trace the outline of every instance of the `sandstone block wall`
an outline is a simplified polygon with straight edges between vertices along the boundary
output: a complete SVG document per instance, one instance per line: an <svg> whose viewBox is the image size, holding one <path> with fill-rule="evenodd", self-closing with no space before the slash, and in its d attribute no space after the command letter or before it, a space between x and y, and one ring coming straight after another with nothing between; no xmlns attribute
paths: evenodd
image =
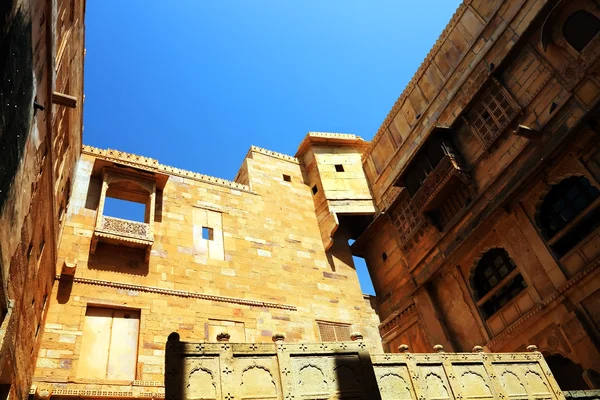
<svg viewBox="0 0 600 400"><path fill-rule="evenodd" d="M61 220L60 204L65 205L70 193L70 178L81 147L81 131L84 37L83 28L84 2L62 0L55 2L33 1L14 1L3 4L0 18L3 22L0 32L0 262L0 397L26 398L30 387L49 298L55 274L57 240L59 236ZM73 109L54 103L54 93L69 95L79 101Z"/></svg>
<svg viewBox="0 0 600 400"><path fill-rule="evenodd" d="M59 276L48 299L48 314L35 376L38 389L69 386L128 385L132 380L161 381L164 373L164 343L171 332L178 331L184 341L215 341L215 333L228 332L233 340L252 343L271 342L274 333L284 333L290 342L321 341L317 321L348 325L345 332L359 331L364 335L367 346L374 351L382 349L377 329L378 319L369 300L362 295L347 241L346 248L347 258L336 258L334 269L321 239L311 189L304 181L302 167L296 158L252 147L238 176L244 176L244 184L220 180L147 162L137 166L167 173L168 178L163 189L157 192L152 246L149 261L144 261L144 250L100 242L94 253L90 253L102 183L100 177L94 175L94 163L108 161L135 166L137 157L116 152L85 148L77 164L73 190L58 251L58 265L77 265L73 276ZM127 379L90 380L88 373L78 365L92 355L81 352L86 342L85 326L91 307L139 311L139 332L123 334L138 335L135 373ZM202 238L202 227L212 227L213 240ZM221 253L212 248L215 243Z"/></svg>

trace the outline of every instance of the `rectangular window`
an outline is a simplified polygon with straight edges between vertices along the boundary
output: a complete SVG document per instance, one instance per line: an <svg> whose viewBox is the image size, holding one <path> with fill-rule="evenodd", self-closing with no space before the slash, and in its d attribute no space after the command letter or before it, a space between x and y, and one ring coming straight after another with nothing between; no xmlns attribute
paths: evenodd
<svg viewBox="0 0 600 400"><path fill-rule="evenodd" d="M217 211L199 208L194 207L192 214L193 228L193 255L202 258L207 258L219 260L224 260L224 247L223 218L221 212Z"/></svg>
<svg viewBox="0 0 600 400"><path fill-rule="evenodd" d="M342 324L340 323L317 321L321 341L325 342L329 342L350 341L351 339L350 324Z"/></svg>
<svg viewBox="0 0 600 400"><path fill-rule="evenodd" d="M107 196L104 205L103 215L132 221L145 222L146 216L146 204L122 199Z"/></svg>
<svg viewBox="0 0 600 400"><path fill-rule="evenodd" d="M208 227L202 227L202 238L205 240L214 240L214 232L212 228Z"/></svg>
<svg viewBox="0 0 600 400"><path fill-rule="evenodd" d="M344 172L344 168L343 165L339 164L334 166L336 167L335 168L336 172Z"/></svg>
<svg viewBox="0 0 600 400"><path fill-rule="evenodd" d="M83 326L83 334L81 350L78 366L77 377L88 378L120 380L134 380L136 371L140 313L136 310L114 309L88 306Z"/></svg>
<svg viewBox="0 0 600 400"><path fill-rule="evenodd" d="M291 182L291 176L289 175L283 174L283 180L287 182Z"/></svg>

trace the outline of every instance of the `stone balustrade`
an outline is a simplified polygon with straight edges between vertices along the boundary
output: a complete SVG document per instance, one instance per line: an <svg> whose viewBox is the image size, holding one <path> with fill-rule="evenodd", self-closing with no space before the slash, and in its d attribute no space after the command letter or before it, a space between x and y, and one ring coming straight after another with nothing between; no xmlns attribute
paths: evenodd
<svg viewBox="0 0 600 400"><path fill-rule="evenodd" d="M439 345L434 346L432 353L412 353L406 344L399 347L400 354L369 354L359 334L353 342L289 343L279 338L273 343L231 343L224 341L213 343L198 343L180 342L178 333L172 333L166 345L165 399L339 399L343 398L370 399L495 399L499 398L532 399L565 399L542 355L535 346L530 346L527 352L515 353L485 353L482 346L475 346L472 353L448 353Z"/></svg>
<svg viewBox="0 0 600 400"><path fill-rule="evenodd" d="M102 216L99 228L96 228L107 233L145 240L152 240L152 236L149 228L149 224L145 223L106 216Z"/></svg>

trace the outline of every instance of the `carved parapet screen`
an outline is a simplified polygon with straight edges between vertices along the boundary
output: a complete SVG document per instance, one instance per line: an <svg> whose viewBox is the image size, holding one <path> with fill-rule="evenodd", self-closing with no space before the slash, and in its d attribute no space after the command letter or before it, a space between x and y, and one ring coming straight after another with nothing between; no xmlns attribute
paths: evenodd
<svg viewBox="0 0 600 400"><path fill-rule="evenodd" d="M373 400L384 399L565 399L540 352L492 354L480 352L472 353L410 353L369 355L364 342L298 343L194 343L179 342L178 335L172 334L166 348L165 381L165 396L167 400L186 399L367 399Z"/></svg>
<svg viewBox="0 0 600 400"><path fill-rule="evenodd" d="M143 241L152 241L153 239L149 228L149 224L141 222L133 221L112 217L102 216L100 227L96 229L103 231L107 234L118 235L126 237L139 239Z"/></svg>
<svg viewBox="0 0 600 400"><path fill-rule="evenodd" d="M111 169L105 169L102 175L103 179L102 188L95 228L91 246L91 254L95 253L98 242L102 242L146 249L146 261L148 260L153 242L153 233L156 190L156 182L144 177L139 177L134 174L128 174L116 172ZM145 222L141 222L108 216L104 215L104 206L107 196L127 200L134 201L145 204Z"/></svg>

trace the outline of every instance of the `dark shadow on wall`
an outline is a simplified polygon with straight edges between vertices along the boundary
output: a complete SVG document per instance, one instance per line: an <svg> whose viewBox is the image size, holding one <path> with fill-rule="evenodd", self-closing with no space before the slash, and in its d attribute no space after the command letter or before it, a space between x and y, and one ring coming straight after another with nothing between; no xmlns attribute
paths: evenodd
<svg viewBox="0 0 600 400"><path fill-rule="evenodd" d="M184 357L180 355L180 347L182 344L180 341L180 336L177 332L173 332L168 337L165 352L165 374L164 378L165 392L165 400L183 400L185 391L184 388Z"/></svg>
<svg viewBox="0 0 600 400"><path fill-rule="evenodd" d="M161 190L157 190L156 192L155 205L154 222L162 222L163 202L163 191Z"/></svg>
<svg viewBox="0 0 600 400"><path fill-rule="evenodd" d="M2 1L0 7L0 18L4 25L0 33L0 198L0 212L4 207L12 184L23 156L26 141L29 136L33 122L33 111L34 93L31 28L30 16L25 14L20 7L12 19L10 15L13 2L9 1Z"/></svg>
<svg viewBox="0 0 600 400"><path fill-rule="evenodd" d="M59 304L64 304L68 303L72 291L73 283L73 277L63 275L60 279L57 292L57 300Z"/></svg>
<svg viewBox="0 0 600 400"><path fill-rule="evenodd" d="M544 357L558 384L562 390L584 390L589 388L583 377L584 371L580 364L576 364L569 359L557 354L549 355L544 353Z"/></svg>
<svg viewBox="0 0 600 400"><path fill-rule="evenodd" d="M319 347L318 353L312 353L309 348L296 345L294 349L282 342L278 342L276 346L282 346L277 353L281 381L276 380L286 386L277 385L277 398L312 399L358 399L381 400L373 366L364 342L311 344L314 348ZM197 358L186 366L186 358L192 356L184 350L185 343L180 341L179 333L173 332L168 337L165 352L165 400L182 400L191 395L214 398L215 393L204 392L215 387L218 394L219 382L226 382L225 386L240 387L244 383L242 374L241 381L231 382L227 374L233 373L240 380L240 371L233 371L230 364L215 366L210 362L209 358L219 358L220 350L203 350L212 353ZM264 357L269 358L275 356L275 347L255 354L238 353L236 357ZM238 398L238 393L229 393L224 390L219 399ZM199 374L197 380L192 380L191 375L201 370L205 372ZM268 385L274 383L271 375L264 383ZM255 393L246 398L265 398ZM222 344L231 350L230 344ZM266 397L271 398L272 392Z"/></svg>
<svg viewBox="0 0 600 400"><path fill-rule="evenodd" d="M133 248L105 243L98 243L94 254L90 254L88 262L88 268L94 270L100 270L132 275L147 276L149 272L149 262L145 261L145 249L139 248Z"/></svg>
<svg viewBox="0 0 600 400"><path fill-rule="evenodd" d="M370 358L367 353L366 357L359 353L344 355L334 355L334 382L332 382L330 392L335 398L344 399L364 399L381 400L380 393L378 388L374 369Z"/></svg>
<svg viewBox="0 0 600 400"><path fill-rule="evenodd" d="M91 177L88 184L86 199L85 204L85 208L87 209L96 211L98 208L100 197L101 196L102 180L98 177Z"/></svg>

